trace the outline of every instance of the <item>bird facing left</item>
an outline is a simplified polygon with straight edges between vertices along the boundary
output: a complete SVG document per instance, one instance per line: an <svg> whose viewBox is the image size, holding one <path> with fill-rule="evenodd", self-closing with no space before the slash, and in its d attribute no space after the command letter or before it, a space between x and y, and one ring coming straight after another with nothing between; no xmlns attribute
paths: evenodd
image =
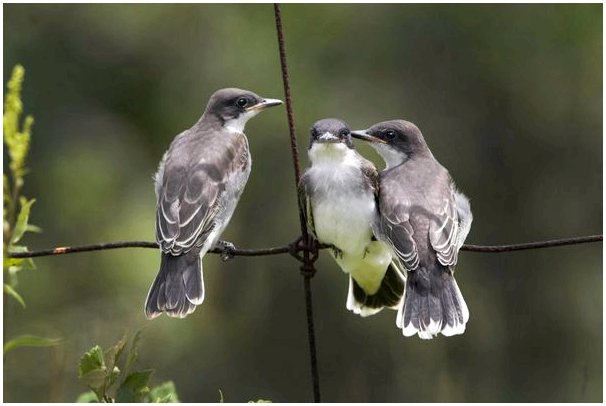
<svg viewBox="0 0 606 406"><path fill-rule="evenodd" d="M157 202L156 209L156 238L161 251L160 269L149 291L145 306L145 313L148 318L155 318L163 312L172 317L184 318L204 301L205 293L202 268L202 259L208 250L216 246L224 247L230 244L219 240L233 213L248 179L251 169L251 158L244 130L247 121L266 108L283 104L280 100L263 98L250 91L233 88L217 90L211 97L201 118L189 129L177 135L164 155L154 178Z"/></svg>

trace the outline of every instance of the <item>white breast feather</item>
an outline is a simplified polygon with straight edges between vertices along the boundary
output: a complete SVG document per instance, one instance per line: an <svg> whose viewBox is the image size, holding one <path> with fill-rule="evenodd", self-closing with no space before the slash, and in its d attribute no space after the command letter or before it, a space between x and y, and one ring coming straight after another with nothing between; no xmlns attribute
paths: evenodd
<svg viewBox="0 0 606 406"><path fill-rule="evenodd" d="M362 186L365 179L361 171L361 163L355 151L340 143L331 143L319 144L315 143L309 151L309 156L313 166L307 171L310 178L312 207L316 236L321 242L333 244L343 252L335 259L343 271L350 274L368 294L375 294L379 287L392 258L391 249L384 243L372 240L372 231L371 227L377 215L374 194ZM352 296L347 303L354 301Z"/></svg>
<svg viewBox="0 0 606 406"><path fill-rule="evenodd" d="M361 185L364 180L360 168L360 163L355 152L343 144L314 144L309 153L312 164L309 174L313 188L312 193L312 208L316 233L319 240L325 243L333 244L343 251L349 253L362 253L372 236L371 224L376 214L375 201L374 197L370 191L361 192Z"/></svg>

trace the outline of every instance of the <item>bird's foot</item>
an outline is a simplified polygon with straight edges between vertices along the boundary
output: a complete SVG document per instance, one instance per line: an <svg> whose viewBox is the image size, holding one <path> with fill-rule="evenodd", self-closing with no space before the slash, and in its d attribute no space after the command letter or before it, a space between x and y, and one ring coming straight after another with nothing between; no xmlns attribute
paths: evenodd
<svg viewBox="0 0 606 406"><path fill-rule="evenodd" d="M332 251L334 257L337 258L342 259L343 255L343 251L338 248L334 246L331 246L330 248Z"/></svg>
<svg viewBox="0 0 606 406"><path fill-rule="evenodd" d="M236 248L234 244L228 241L220 240L218 241L217 242L216 246L221 252L220 256L223 262L227 261L231 259L235 256L235 252Z"/></svg>

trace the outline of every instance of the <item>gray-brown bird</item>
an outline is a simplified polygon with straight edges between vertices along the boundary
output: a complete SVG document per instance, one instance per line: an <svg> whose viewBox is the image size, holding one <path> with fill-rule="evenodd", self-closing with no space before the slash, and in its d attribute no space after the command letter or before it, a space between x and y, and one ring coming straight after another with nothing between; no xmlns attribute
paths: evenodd
<svg viewBox="0 0 606 406"><path fill-rule="evenodd" d="M201 261L207 251L216 245L225 247L231 244L219 240L233 213L251 172L251 160L247 139L243 131L247 121L267 107L283 104L280 100L263 98L250 91L233 88L220 89L212 95L202 116L194 126L176 136L161 161L155 179L155 190L157 198L156 237L162 253L160 269L149 291L145 306L145 313L148 318L153 318L165 312L172 317L182 318L193 312L196 306L203 302L205 295Z"/></svg>
<svg viewBox="0 0 606 406"><path fill-rule="evenodd" d="M388 243L407 272L406 291L398 312L396 323L406 337L418 334L420 338L429 339L440 333L449 336L463 333L469 318L469 311L453 275L459 250L471 228L472 215L468 199L457 191L453 181L447 170L434 158L418 128L412 123L402 120L393 120L376 124L366 130L352 131L352 136L369 142L385 160L386 167L380 174L379 210L380 215L373 227L376 238Z"/></svg>
<svg viewBox="0 0 606 406"><path fill-rule="evenodd" d="M355 151L347 124L340 119L322 119L312 125L308 153L311 164L300 180L300 197L306 210L307 219L311 230L319 241L334 246L333 257L340 267L349 277L349 289L346 308L362 316L369 316L381 311L384 307L397 308L404 290L404 274L393 264L392 251L389 246L373 237L372 225L378 218L377 202L379 177L375 166Z"/></svg>

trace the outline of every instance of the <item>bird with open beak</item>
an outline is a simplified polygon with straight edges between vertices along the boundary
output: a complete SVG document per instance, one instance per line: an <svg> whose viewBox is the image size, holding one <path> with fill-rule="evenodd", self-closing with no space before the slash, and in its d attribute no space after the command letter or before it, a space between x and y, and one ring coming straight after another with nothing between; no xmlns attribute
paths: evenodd
<svg viewBox="0 0 606 406"><path fill-rule="evenodd" d="M216 246L226 248L234 245L219 240L233 213L250 174L251 164L248 141L244 133L246 121L265 109L283 103L279 100L263 98L250 91L233 88L217 90L211 97L202 116L194 126L176 136L161 161L155 178L156 206L156 238L161 250L161 262L160 269L149 291L145 306L145 313L148 318L155 318L163 312L172 317L182 318L193 312L204 300L205 294L201 261L208 250Z"/></svg>
<svg viewBox="0 0 606 406"><path fill-rule="evenodd" d="M406 292L399 308L396 323L406 337L416 334L421 338L430 339L439 333L448 336L464 333L469 317L469 311L454 277L454 271L459 251L471 227L472 215L468 199L457 191L448 171L434 158L418 128L412 123L402 120L393 120L376 124L366 130L354 131L350 135L370 143L384 159L386 167L380 174L379 215L373 226L375 236L392 247L395 257L407 271Z"/></svg>
<svg viewBox="0 0 606 406"><path fill-rule="evenodd" d="M365 159L355 151L347 124L337 119L324 119L316 122L311 129L310 143L308 153L311 165L302 176L299 187L299 195L305 210L309 227L319 242L333 245L332 255L342 270L349 275L349 289L346 308L362 316L374 315L385 307L397 308L404 290L404 275L392 262L392 251L388 244L374 238L371 226L378 220L377 202L378 184L379 180L377 170L371 162Z"/></svg>

